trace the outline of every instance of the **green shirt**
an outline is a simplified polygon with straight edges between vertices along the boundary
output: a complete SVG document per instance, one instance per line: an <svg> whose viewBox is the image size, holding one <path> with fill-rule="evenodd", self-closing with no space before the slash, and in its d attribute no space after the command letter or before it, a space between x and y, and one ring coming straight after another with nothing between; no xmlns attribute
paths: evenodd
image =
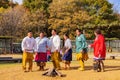
<svg viewBox="0 0 120 80"><path fill-rule="evenodd" d="M85 36L82 34L81 35L76 37L76 53L82 52L81 51L85 48L87 48L87 44Z"/></svg>

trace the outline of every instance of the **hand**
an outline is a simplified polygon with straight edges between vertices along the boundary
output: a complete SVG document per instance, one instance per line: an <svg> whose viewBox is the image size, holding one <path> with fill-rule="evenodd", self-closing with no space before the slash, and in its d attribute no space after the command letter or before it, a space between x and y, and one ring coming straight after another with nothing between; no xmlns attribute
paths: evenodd
<svg viewBox="0 0 120 80"><path fill-rule="evenodd" d="M58 50L55 51L58 52Z"/></svg>
<svg viewBox="0 0 120 80"><path fill-rule="evenodd" d="M22 52L26 53L26 49Z"/></svg>
<svg viewBox="0 0 120 80"><path fill-rule="evenodd" d="M88 48L91 48L91 45L88 45Z"/></svg>
<svg viewBox="0 0 120 80"><path fill-rule="evenodd" d="M37 52L35 52L35 55L37 55Z"/></svg>
<svg viewBox="0 0 120 80"><path fill-rule="evenodd" d="M69 50L65 50L65 53L69 52L67 51Z"/></svg>

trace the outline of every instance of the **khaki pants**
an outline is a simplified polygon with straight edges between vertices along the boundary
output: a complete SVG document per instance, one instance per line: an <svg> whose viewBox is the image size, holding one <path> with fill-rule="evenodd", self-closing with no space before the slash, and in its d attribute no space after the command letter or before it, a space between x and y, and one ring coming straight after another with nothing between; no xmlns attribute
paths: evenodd
<svg viewBox="0 0 120 80"><path fill-rule="evenodd" d="M56 69L60 69L60 63L61 59L60 54L59 52L53 52L51 55L51 59L53 63L54 68Z"/></svg>
<svg viewBox="0 0 120 80"><path fill-rule="evenodd" d="M32 62L34 58L33 55L33 53L24 52L22 58L22 62L23 70L26 70L26 64L29 63L29 65L28 70L32 70L33 62Z"/></svg>

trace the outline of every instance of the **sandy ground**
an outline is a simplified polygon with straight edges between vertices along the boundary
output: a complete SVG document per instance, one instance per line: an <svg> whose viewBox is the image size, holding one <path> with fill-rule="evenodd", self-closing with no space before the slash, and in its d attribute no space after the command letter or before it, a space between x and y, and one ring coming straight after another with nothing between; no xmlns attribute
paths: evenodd
<svg viewBox="0 0 120 80"><path fill-rule="evenodd" d="M58 71L66 75L65 77L54 77L42 76L42 73L44 73L44 71L37 71L38 68L34 62L33 71L34 72L26 72L28 73L23 72L21 67L21 63L13 63L7 64L9 63L4 64L0 64L0 80L120 80L120 58L119 58L115 60L110 60L108 59L104 61L105 65L105 72L94 72L92 69L92 62L93 62L91 58L89 60L85 62L85 69L87 70L83 71L79 71L78 69L79 65L79 62L77 61L72 61L71 66L71 70L62 70ZM51 68L52 68L52 63L50 62L48 62L46 68L46 69ZM61 66L64 66L63 62L62 64L61 62Z"/></svg>

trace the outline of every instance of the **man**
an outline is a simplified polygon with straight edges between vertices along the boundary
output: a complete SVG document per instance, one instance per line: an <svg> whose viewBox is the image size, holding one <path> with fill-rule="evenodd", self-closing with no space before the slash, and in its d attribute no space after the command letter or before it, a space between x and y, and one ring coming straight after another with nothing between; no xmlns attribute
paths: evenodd
<svg viewBox="0 0 120 80"><path fill-rule="evenodd" d="M60 38L57 34L55 29L52 30L52 35L50 39L51 46L51 50L52 54L51 55L51 59L53 63L54 68L59 70L60 68L60 62L61 60L59 50L60 52Z"/></svg>
<svg viewBox="0 0 120 80"><path fill-rule="evenodd" d="M82 35L82 31L80 29L76 29L76 36L77 34L76 39L76 50L77 56L76 54L77 58L77 59L80 63L81 68L79 68L79 70L84 71L84 61L88 59L87 48L86 38L85 37L83 33Z"/></svg>
<svg viewBox="0 0 120 80"><path fill-rule="evenodd" d="M27 72L26 67L27 61L29 63L28 72L31 71L32 71L33 62L32 62L34 58L33 55L34 52L36 52L36 48L37 48L35 39L32 37L32 33L33 32L29 31L26 37L23 39L22 44L23 56L22 60L22 64L24 72Z"/></svg>

